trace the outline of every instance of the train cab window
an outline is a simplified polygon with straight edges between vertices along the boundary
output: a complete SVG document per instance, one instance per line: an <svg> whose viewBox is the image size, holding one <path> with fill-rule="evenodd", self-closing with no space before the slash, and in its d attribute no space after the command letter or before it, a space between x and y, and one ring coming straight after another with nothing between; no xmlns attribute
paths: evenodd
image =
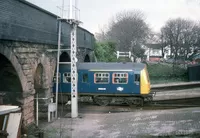
<svg viewBox="0 0 200 138"><path fill-rule="evenodd" d="M135 74L134 82L136 83L140 83L140 74Z"/></svg>
<svg viewBox="0 0 200 138"><path fill-rule="evenodd" d="M53 78L53 82L56 83L56 74L58 73L55 73ZM60 78L60 72L58 75L58 80L59 84L61 79Z"/></svg>
<svg viewBox="0 0 200 138"><path fill-rule="evenodd" d="M128 73L113 73L113 77L112 75L113 80L113 84L127 84L128 82Z"/></svg>
<svg viewBox="0 0 200 138"><path fill-rule="evenodd" d="M84 83L88 83L88 74L86 73L84 73L82 77L82 82Z"/></svg>
<svg viewBox="0 0 200 138"><path fill-rule="evenodd" d="M71 73L67 72L63 73L63 83L71 83Z"/></svg>
<svg viewBox="0 0 200 138"><path fill-rule="evenodd" d="M109 83L109 73L95 73L94 76L94 83L99 84L105 84Z"/></svg>

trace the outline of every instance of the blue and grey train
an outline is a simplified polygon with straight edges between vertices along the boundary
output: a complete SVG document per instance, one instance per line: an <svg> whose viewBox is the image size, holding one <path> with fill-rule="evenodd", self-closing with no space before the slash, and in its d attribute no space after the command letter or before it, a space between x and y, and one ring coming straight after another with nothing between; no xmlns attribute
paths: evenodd
<svg viewBox="0 0 200 138"><path fill-rule="evenodd" d="M124 102L130 105L134 104L139 105L143 105L144 99L147 98L152 98L152 94L150 92L150 82L147 69L145 64L141 63L106 63L96 62L94 63L91 62L87 63L77 63L78 81L78 97L84 97L84 96L92 98L94 102L100 105L107 105L112 102ZM64 65L60 65L59 76L59 96L62 92L63 97L65 98L64 101L71 98L71 79L70 66ZM55 82L53 90L55 93L56 87L56 83Z"/></svg>

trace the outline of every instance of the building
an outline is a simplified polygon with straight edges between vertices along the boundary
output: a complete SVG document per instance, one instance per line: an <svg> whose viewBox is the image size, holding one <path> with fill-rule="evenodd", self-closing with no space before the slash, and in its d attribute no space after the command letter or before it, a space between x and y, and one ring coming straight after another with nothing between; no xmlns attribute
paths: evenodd
<svg viewBox="0 0 200 138"><path fill-rule="evenodd" d="M146 60L149 61L155 61L157 62L161 60L162 58L167 59L167 58L170 54L171 51L169 47L165 47L164 50L164 58L162 54L162 49L161 44L147 44L142 47L145 49Z"/></svg>

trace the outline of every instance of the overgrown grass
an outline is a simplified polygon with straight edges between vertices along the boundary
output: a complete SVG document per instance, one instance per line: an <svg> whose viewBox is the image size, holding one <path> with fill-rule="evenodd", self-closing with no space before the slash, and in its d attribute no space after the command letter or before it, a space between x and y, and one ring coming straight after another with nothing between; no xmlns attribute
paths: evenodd
<svg viewBox="0 0 200 138"><path fill-rule="evenodd" d="M182 68L176 65L173 67L174 66L170 64L160 63L155 63L153 64L148 64L147 66L150 78L150 80L152 84L159 83L169 83L173 82L188 81L187 69Z"/></svg>

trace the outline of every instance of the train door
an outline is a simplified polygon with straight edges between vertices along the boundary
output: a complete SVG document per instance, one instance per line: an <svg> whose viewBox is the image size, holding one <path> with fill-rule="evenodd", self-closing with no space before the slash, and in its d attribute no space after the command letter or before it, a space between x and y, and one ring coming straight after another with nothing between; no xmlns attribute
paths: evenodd
<svg viewBox="0 0 200 138"><path fill-rule="evenodd" d="M87 71L83 71L81 72L80 81L82 81L78 84L80 85L79 88L80 86L80 91L81 93L85 93L89 92L90 87L89 78L89 72Z"/></svg>
<svg viewBox="0 0 200 138"><path fill-rule="evenodd" d="M134 94L140 94L140 72L139 71L137 72L138 71L134 72L133 77L133 81L134 85L133 86L133 90Z"/></svg>

